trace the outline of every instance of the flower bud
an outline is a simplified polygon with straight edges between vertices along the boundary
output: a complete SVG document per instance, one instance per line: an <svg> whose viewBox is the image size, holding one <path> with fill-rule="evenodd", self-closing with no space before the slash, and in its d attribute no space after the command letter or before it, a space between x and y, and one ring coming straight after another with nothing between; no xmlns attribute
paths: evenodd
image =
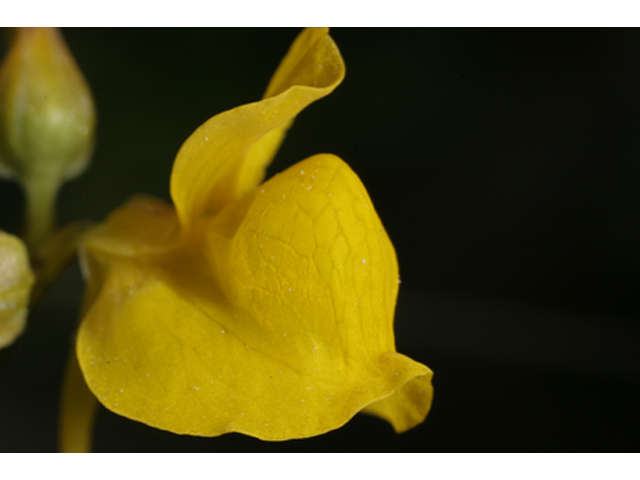
<svg viewBox="0 0 640 480"><path fill-rule="evenodd" d="M92 149L95 120L95 110L90 90L58 30L51 28L23 28L16 31L8 54L0 71L0 164L9 175L18 177L51 176L63 180L76 176L86 167Z"/></svg>
<svg viewBox="0 0 640 480"><path fill-rule="evenodd" d="M22 332L26 324L27 309L30 295L30 291L34 281L34 277L30 269L28 255L25 247L21 240L0 230L0 348L10 345Z"/></svg>
<svg viewBox="0 0 640 480"><path fill-rule="evenodd" d="M11 45L0 69L0 174L20 181L26 192L28 205L27 226L27 242L30 247L41 242L51 229L53 221L53 205L58 188L63 181L81 173L88 163L93 148L95 124L95 108L89 88L58 30L54 28L21 28L13 31Z"/></svg>

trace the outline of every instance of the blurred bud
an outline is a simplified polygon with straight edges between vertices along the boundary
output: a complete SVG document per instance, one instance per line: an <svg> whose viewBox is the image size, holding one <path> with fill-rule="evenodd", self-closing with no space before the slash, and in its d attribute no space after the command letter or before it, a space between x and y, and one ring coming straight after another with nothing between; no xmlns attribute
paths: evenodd
<svg viewBox="0 0 640 480"><path fill-rule="evenodd" d="M0 71L0 163L5 174L21 178L47 175L63 180L76 176L86 167L92 150L95 121L95 110L90 90L58 30L53 28L21 28L14 31L12 43Z"/></svg>
<svg viewBox="0 0 640 480"><path fill-rule="evenodd" d="M25 247L21 240L0 230L0 349L9 345L18 337L25 327L31 287L34 281L34 277L30 269L28 255Z"/></svg>
<svg viewBox="0 0 640 480"><path fill-rule="evenodd" d="M62 182L81 173L88 163L93 148L95 124L95 108L89 88L58 30L54 28L20 28L12 31L10 49L0 68L0 174L17 179L25 189L28 200L27 229L27 242L30 247L41 242L50 232L53 221L53 204L59 187Z"/></svg>

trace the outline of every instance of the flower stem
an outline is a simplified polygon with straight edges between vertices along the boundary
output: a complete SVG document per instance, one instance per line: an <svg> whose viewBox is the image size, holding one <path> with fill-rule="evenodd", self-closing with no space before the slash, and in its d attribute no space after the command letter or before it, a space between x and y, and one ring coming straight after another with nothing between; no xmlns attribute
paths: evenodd
<svg viewBox="0 0 640 480"><path fill-rule="evenodd" d="M76 257L79 242L89 223L82 221L78 221L57 230L47 239L45 243L38 248L38 252L31 259L36 277L35 282L32 288L30 301L32 305L38 302L46 290L57 280Z"/></svg>
<svg viewBox="0 0 640 480"><path fill-rule="evenodd" d="M33 256L40 246L51 236L55 221L55 204L59 183L58 179L52 178L42 178L27 178L23 183L26 196L26 201L25 242L30 253Z"/></svg>

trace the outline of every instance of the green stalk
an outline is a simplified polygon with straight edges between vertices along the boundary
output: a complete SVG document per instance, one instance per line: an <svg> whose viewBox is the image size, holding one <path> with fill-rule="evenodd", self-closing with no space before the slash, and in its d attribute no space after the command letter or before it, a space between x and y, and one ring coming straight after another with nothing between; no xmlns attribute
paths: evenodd
<svg viewBox="0 0 640 480"><path fill-rule="evenodd" d="M59 182L58 178L45 177L29 178L23 182L26 198L26 207L25 230L24 238L28 249L32 258L40 247L52 234L55 222L55 203L59 186Z"/></svg>

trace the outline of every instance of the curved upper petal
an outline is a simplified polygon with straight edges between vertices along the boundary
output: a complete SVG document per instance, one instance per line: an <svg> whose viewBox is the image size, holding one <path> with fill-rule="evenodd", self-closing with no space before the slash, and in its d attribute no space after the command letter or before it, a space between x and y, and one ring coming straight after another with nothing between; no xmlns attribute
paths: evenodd
<svg viewBox="0 0 640 480"><path fill-rule="evenodd" d="M398 285L396 255L366 192L358 177L336 156L318 155L295 165L221 211L215 218L195 224L190 240L169 252L149 251L145 254L135 248L110 249L99 233L86 239L84 255L94 298L78 332L77 355L88 386L106 407L126 417L172 432L209 436L235 431L271 441L314 436L339 427L364 408L390 421L399 432L420 423L429 411L432 394L430 369L394 351L393 318ZM132 206L115 213L104 228L116 236L119 223L133 214L141 225L155 225L163 212Z"/></svg>
<svg viewBox="0 0 640 480"><path fill-rule="evenodd" d="M345 71L344 63L337 48L326 29L306 29L299 35L274 75L263 100L238 107L215 116L198 128L181 147L174 164L171 179L171 194L183 227L187 231L198 218L217 213L226 205L247 193L262 181L266 166L270 163L294 117L311 103L329 94L342 81Z"/></svg>

